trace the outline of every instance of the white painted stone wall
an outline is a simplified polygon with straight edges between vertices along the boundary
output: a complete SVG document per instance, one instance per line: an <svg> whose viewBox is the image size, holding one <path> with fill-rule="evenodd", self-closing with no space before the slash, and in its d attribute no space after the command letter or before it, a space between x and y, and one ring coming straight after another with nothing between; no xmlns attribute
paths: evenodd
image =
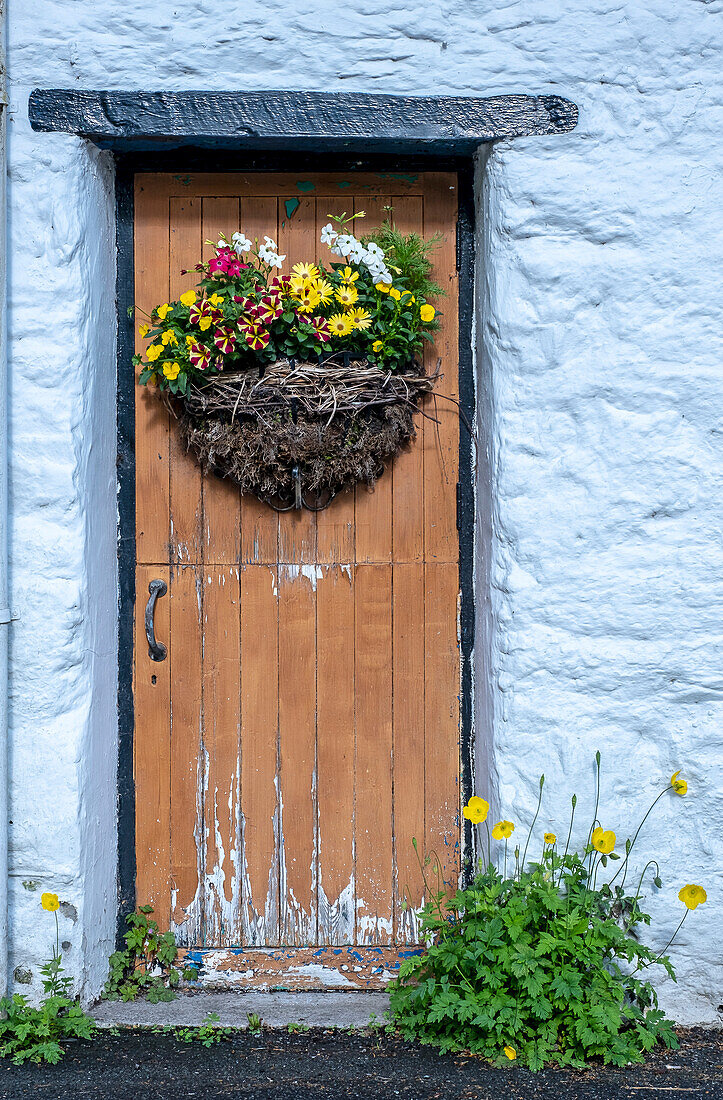
<svg viewBox="0 0 723 1100"><path fill-rule="evenodd" d="M640 843L660 858L664 887L655 899L651 942L662 946L679 918L678 888L690 880L707 886L709 901L687 920L676 951L680 983L662 987L665 1003L681 1021L715 1022L721 1000L721 704L723 646L720 310L721 166L720 0L452 0L448 2L255 0L218 6L205 0L96 0L9 0L12 567L12 682L11 969L31 971L34 992L53 926L39 908L39 891L55 889L68 904L60 914L68 966L87 996L98 992L113 937L115 904L114 271L112 165L108 156L69 136L32 134L26 118L31 87L304 89L426 94L559 93L580 105L580 124L572 135L499 144L480 171L478 338L480 413L491 484L480 493L479 640L480 790L520 824L532 816L540 771L548 776L544 823L561 831L573 788L589 810L594 750L604 751L603 822L623 834L674 770L682 766L690 785L687 799L664 798Z"/></svg>

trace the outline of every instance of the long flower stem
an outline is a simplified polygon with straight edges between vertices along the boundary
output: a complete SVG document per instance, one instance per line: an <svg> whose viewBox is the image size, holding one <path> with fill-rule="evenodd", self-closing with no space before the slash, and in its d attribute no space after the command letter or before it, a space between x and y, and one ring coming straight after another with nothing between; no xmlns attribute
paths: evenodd
<svg viewBox="0 0 723 1100"><path fill-rule="evenodd" d="M667 951L675 939L689 913L690 910L687 909L674 932L668 942L655 958L643 964L639 964L634 971L631 972L630 977L643 967L645 967L657 964Z"/></svg>
<svg viewBox="0 0 723 1100"><path fill-rule="evenodd" d="M611 886L618 876L627 866L630 854L641 830L652 810L657 803L670 788L669 784L668 786L664 787L652 802L640 823L627 850L625 859L616 873L610 882Z"/></svg>
<svg viewBox="0 0 723 1100"><path fill-rule="evenodd" d="M521 870L524 872L526 857L531 836L538 816L540 811L544 782L544 774L540 777L539 786L539 790L538 801L536 811L531 824L523 853L521 865Z"/></svg>

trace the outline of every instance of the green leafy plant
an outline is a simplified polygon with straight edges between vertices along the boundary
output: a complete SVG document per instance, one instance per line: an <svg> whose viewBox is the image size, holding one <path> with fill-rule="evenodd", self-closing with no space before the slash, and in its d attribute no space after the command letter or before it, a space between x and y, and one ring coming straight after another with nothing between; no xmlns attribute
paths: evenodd
<svg viewBox="0 0 723 1100"><path fill-rule="evenodd" d="M290 1022L287 1026L287 1030L289 1034L304 1033L310 1031L309 1025L299 1022Z"/></svg>
<svg viewBox="0 0 723 1100"><path fill-rule="evenodd" d="M538 1070L547 1062L580 1067L592 1059L617 1065L639 1062L658 1041L673 1049L678 1044L671 1025L658 1006L655 988L640 972L657 963L674 979L674 970L666 952L674 936L659 953L639 941L639 929L651 921L641 906L643 877L654 867L654 885L662 886L656 861L646 864L635 891L625 891L630 855L641 828L626 843L624 859L615 852L616 834L598 822L600 757L597 753L598 801L584 847L578 852L569 850L577 798L573 797L567 843L560 854L555 833L545 833L539 858L527 863L527 854L542 800L543 776L537 810L522 853L514 847L514 868L508 875L508 842L516 826L503 820L490 831L486 821L489 805L475 795L464 809L474 825L486 824L487 858L471 885L450 897L444 889L428 890L429 901L421 914L421 935L427 949L404 963L391 991L391 1014L401 1034L447 1051L469 1050L500 1063L516 1061ZM678 893L688 912L706 899L702 887L688 885ZM504 840L503 871L492 865L491 839ZM668 792L684 794L687 786L675 775L654 801ZM599 873L621 862L608 881L598 884Z"/></svg>
<svg viewBox="0 0 723 1100"><path fill-rule="evenodd" d="M263 1020L257 1013L251 1012L247 1013L248 1028L251 1033L256 1036L261 1034L263 1027Z"/></svg>
<svg viewBox="0 0 723 1100"><path fill-rule="evenodd" d="M205 1047L209 1048L231 1037L233 1029L218 1026L220 1018L217 1013L207 1013L199 1027L175 1028L175 1036L184 1043L198 1042Z"/></svg>
<svg viewBox="0 0 723 1100"><path fill-rule="evenodd" d="M43 986L46 996L38 1007L30 1005L26 997L18 994L0 999L0 1057L11 1058L15 1064L48 1062L55 1065L64 1055L64 1042L76 1039L92 1040L96 1030L95 1022L84 1012L78 1001L72 994L72 981L64 972L59 946L59 932L57 912L59 905L58 895L45 892L40 899L43 909L54 913L56 930L55 948L50 960L42 966Z"/></svg>
<svg viewBox="0 0 723 1100"><path fill-rule="evenodd" d="M141 906L137 912L129 914L125 919L129 929L124 935L125 949L114 952L109 959L109 975L103 995L105 999L131 1001L143 995L152 1003L172 1000L182 977L193 981L197 976L196 970L189 967L180 972L175 966L178 950L174 934L169 931L161 933L155 920L150 919L154 909L150 906Z"/></svg>

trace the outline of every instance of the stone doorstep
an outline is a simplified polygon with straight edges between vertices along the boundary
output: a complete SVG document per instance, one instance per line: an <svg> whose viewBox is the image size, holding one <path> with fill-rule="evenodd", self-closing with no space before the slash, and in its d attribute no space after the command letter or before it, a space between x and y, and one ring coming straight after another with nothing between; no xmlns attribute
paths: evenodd
<svg viewBox="0 0 723 1100"><path fill-rule="evenodd" d="M144 1000L135 1002L101 1001L88 1010L100 1028L119 1026L154 1027L200 1026L209 1012L219 1015L218 1026L244 1029L248 1027L247 1013L259 1015L265 1027L285 1028L291 1023L303 1024L309 1027L338 1028L365 1028L374 1014L380 1022L389 1004L389 996L383 992L226 992L209 992L189 993L180 992L174 1001L153 1004Z"/></svg>

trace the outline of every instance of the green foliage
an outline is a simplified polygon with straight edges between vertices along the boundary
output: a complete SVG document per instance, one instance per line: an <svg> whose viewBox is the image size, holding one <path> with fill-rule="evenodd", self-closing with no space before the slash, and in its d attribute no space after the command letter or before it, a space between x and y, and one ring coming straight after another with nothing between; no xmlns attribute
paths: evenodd
<svg viewBox="0 0 723 1100"><path fill-rule="evenodd" d="M594 1057L617 1066L640 1061L659 1039L671 1048L678 1045L670 1024L658 1008L654 988L630 971L656 960L674 977L668 957L659 958L635 938L635 926L650 919L640 910L637 898L626 896L621 887L592 889L583 858L574 853L561 859L548 850L541 861L510 880L490 866L472 885L449 900L441 893L423 910L422 937L431 944L423 954L404 963L391 995L391 1012L402 1034L448 1051L470 1050L498 1062L504 1061L503 1047L513 1048L519 1062L537 1070L546 1062L579 1067Z"/></svg>
<svg viewBox="0 0 723 1100"><path fill-rule="evenodd" d="M247 1014L248 1028L251 1033L257 1036L261 1034L263 1027L263 1022L261 1017L257 1013L249 1012Z"/></svg>
<svg viewBox="0 0 723 1100"><path fill-rule="evenodd" d="M218 1026L219 1018L218 1013L208 1013L204 1018L202 1024L195 1028L188 1027L175 1029L175 1035L181 1041L187 1043L198 1042L205 1047L209 1048L230 1038L233 1033L233 1029Z"/></svg>
<svg viewBox="0 0 723 1100"><path fill-rule="evenodd" d="M396 267L405 279L407 288L416 296L427 300L444 295L446 291L431 278L432 264L432 254L441 241L441 233L426 240L417 233L404 234L394 226L393 215L377 229L362 237L363 243L375 242L383 249L390 270Z"/></svg>
<svg viewBox="0 0 723 1100"><path fill-rule="evenodd" d="M287 1030L289 1034L294 1034L307 1032L310 1030L309 1025L299 1022L290 1022L287 1026Z"/></svg>
<svg viewBox="0 0 723 1100"><path fill-rule="evenodd" d="M172 1000L182 977L193 981L198 973L192 968L188 968L181 973L174 965L178 954L175 938L172 932L160 933L156 921L149 917L153 910L151 906L141 906L138 911L126 917L128 929L124 936L126 948L112 953L109 962L109 976L103 994L106 999L132 1001L143 994L152 1003Z"/></svg>
<svg viewBox="0 0 723 1100"><path fill-rule="evenodd" d="M64 1053L63 1042L72 1039L92 1039L97 1026L72 995L72 981L63 971L61 956L57 948L50 960L41 968L45 997L38 1008L31 1006L25 996L17 994L0 1000L0 1057L10 1057L16 1065L29 1061L35 1063L48 1062L54 1064L60 1061Z"/></svg>

